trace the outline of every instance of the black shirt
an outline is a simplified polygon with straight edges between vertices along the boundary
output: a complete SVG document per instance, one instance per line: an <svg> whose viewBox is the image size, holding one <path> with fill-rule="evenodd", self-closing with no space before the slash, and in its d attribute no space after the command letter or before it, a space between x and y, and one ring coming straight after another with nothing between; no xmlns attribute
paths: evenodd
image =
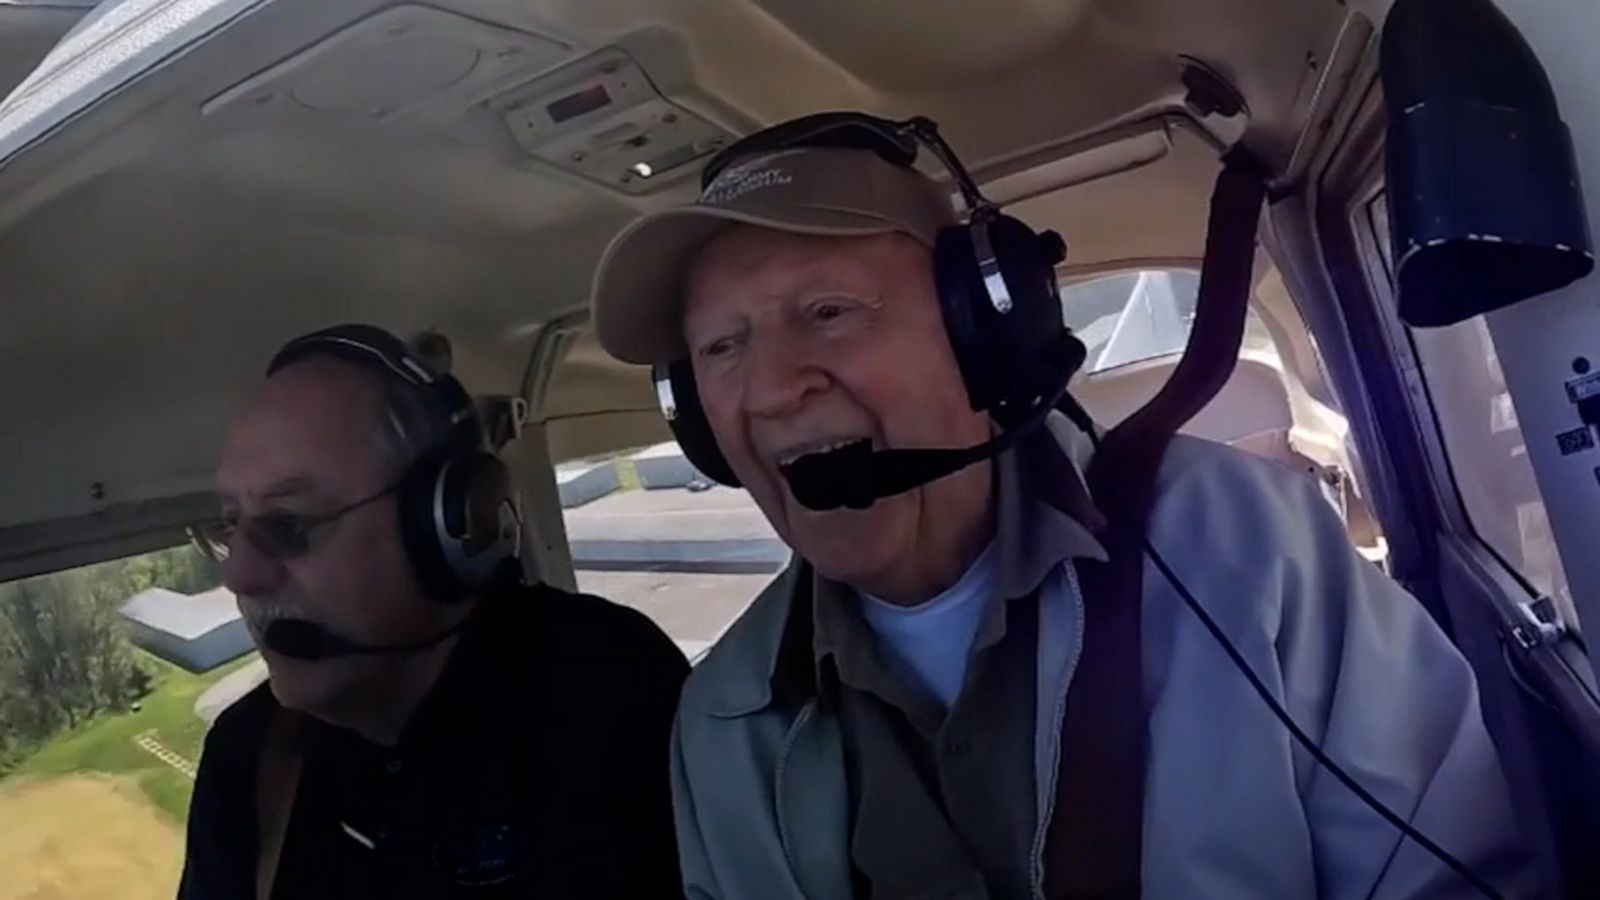
<svg viewBox="0 0 1600 900"><path fill-rule="evenodd" d="M670 803L668 756L672 717L688 665L673 643L642 614L611 603L546 587L516 587L482 600L440 677L409 722L395 748L380 747L351 732L317 724L309 738L274 887L275 898L560 898L681 897ZM277 706L265 684L223 712L206 741L190 811L188 852L179 900L254 900L258 846L256 762Z"/></svg>

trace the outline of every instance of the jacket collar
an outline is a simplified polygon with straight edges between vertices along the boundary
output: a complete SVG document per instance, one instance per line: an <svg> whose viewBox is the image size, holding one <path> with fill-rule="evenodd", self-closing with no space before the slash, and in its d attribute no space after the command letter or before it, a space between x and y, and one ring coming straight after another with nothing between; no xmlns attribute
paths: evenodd
<svg viewBox="0 0 1600 900"><path fill-rule="evenodd" d="M695 682L704 686L708 714L718 718L736 718L756 713L772 704L775 673L781 668L788 671L794 662L783 648L797 646L806 647L809 654L812 626L810 593L813 574L810 565L795 555L788 566L758 596L747 612L736 621L697 669ZM800 660L809 666L809 656Z"/></svg>
<svg viewBox="0 0 1600 900"><path fill-rule="evenodd" d="M1093 451L1087 438L1059 414L1051 414L1044 429L997 459L996 588L1001 597L1019 597L1032 593L1053 569L1069 558L1107 559L1106 551L1095 536L1105 522L1091 502L1081 472ZM722 640L733 656L715 653L705 662L709 712L720 718L735 718L759 712L777 700L793 707L829 694L822 682L836 677L832 659L816 646L818 599L835 600L850 589L818 579L809 563L796 556ZM991 631L1004 629L1003 612L986 622L984 639L997 639Z"/></svg>

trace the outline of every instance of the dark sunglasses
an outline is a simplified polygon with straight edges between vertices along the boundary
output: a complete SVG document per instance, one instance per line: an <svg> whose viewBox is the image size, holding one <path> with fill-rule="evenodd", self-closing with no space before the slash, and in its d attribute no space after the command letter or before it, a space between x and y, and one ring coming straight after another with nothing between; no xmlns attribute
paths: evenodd
<svg viewBox="0 0 1600 900"><path fill-rule="evenodd" d="M261 553L281 561L303 556L312 549L315 533L345 516L394 492L400 485L396 482L375 493L326 514L306 515L287 513L271 513L255 516L219 519L191 529L191 535L204 553L219 561L228 558L234 540L241 534Z"/></svg>

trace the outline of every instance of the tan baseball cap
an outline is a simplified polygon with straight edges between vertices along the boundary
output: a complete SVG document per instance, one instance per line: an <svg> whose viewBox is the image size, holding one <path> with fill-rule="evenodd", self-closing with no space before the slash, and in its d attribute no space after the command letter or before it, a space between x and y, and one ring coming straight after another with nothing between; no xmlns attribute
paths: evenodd
<svg viewBox="0 0 1600 900"><path fill-rule="evenodd" d="M597 272L592 298L592 318L602 347L622 361L644 364L667 363L688 355L682 332L683 291L686 271L695 252L720 232L741 223L803 234L857 236L901 232L932 248L940 229L958 221L950 194L918 171L893 164L867 149L795 148L756 157L722 171L694 204L645 215L619 233L605 251Z"/></svg>

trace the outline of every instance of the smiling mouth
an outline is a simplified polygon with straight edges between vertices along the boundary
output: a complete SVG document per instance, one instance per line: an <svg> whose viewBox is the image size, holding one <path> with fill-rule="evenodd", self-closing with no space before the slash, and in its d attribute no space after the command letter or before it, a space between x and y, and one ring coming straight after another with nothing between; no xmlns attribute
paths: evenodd
<svg viewBox="0 0 1600 900"><path fill-rule="evenodd" d="M875 466L873 442L869 437L823 442L792 456L789 462L780 464L779 468L792 496L800 505L817 512L826 512L844 507L864 510L877 498L872 486L879 473Z"/></svg>
<svg viewBox="0 0 1600 900"><path fill-rule="evenodd" d="M787 469L806 457L820 456L854 448L856 445L867 444L870 450L871 439L866 437L844 437L826 439L799 444L786 450L778 456L776 461L779 469Z"/></svg>

